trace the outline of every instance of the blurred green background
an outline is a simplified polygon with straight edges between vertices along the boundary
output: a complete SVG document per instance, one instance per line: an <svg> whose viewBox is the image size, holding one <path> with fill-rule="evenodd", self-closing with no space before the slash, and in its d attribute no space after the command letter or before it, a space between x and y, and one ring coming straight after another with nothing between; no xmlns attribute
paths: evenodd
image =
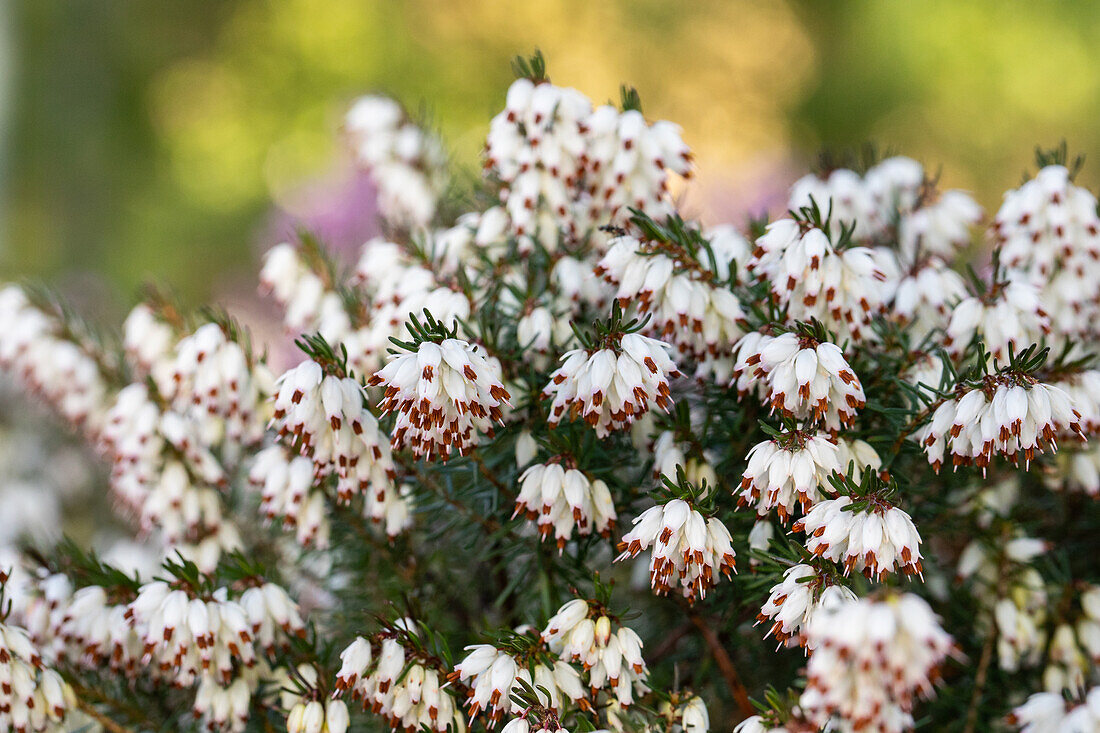
<svg viewBox="0 0 1100 733"><path fill-rule="evenodd" d="M301 191L338 178L347 165L336 133L343 107L357 94L378 89L394 95L438 125L460 164L474 171L489 118L501 107L512 55L543 49L555 82L578 87L598 101L616 97L620 81L638 86L648 116L676 120L697 153L699 175L687 199L687 207L710 221L732 219L776 201L822 146L854 146L868 140L920 159L949 186L971 189L993 211L1004 189L1018 184L1036 145L1068 140L1071 150L1094 158L1082 180L1094 182L1100 141L1100 3L939 0L934 2L718 0L677 3L652 0L545 0L517 3L492 0L77 0L3 0L0 4L0 115L3 137L0 188L0 279L31 277L121 309L147 280L168 283L190 304L253 283L257 255L276 235L269 222L280 206L294 219ZM341 205L371 210L361 195Z"/></svg>

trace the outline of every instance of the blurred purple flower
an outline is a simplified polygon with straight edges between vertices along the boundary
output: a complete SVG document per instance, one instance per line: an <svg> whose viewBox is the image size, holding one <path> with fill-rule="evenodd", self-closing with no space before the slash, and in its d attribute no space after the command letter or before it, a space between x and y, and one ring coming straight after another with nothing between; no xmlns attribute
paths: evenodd
<svg viewBox="0 0 1100 733"><path fill-rule="evenodd" d="M790 186L797 177L799 169L789 157L782 153L772 154L762 154L738 167L700 177L693 189L689 189L688 200L706 223L731 223L743 229L750 219L766 214L772 219L783 216L786 211Z"/></svg>
<svg viewBox="0 0 1100 733"><path fill-rule="evenodd" d="M303 185L280 198L277 208L271 215L262 233L260 247L263 252L278 242L296 240L300 229L311 232L332 252L345 261L353 261L361 244L380 233L375 186L368 173L349 167L340 169L321 179Z"/></svg>

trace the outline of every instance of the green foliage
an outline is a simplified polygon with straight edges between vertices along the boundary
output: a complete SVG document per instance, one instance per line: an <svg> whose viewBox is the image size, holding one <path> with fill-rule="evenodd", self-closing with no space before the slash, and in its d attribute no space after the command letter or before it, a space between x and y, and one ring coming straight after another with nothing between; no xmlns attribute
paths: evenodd
<svg viewBox="0 0 1100 733"><path fill-rule="evenodd" d="M541 51L537 50L531 57L517 56L513 59L512 65L514 73L517 78L525 78L530 80L536 84L549 81L546 71L546 63Z"/></svg>
<svg viewBox="0 0 1100 733"><path fill-rule="evenodd" d="M343 378L354 375L349 371L347 363L348 357L346 346L342 344L335 347L328 343L324 337L319 334L304 334L295 340L295 345L310 359L318 363L327 374Z"/></svg>
<svg viewBox="0 0 1100 733"><path fill-rule="evenodd" d="M621 97L620 106L623 111L634 110L632 111L642 112L642 105L640 96L636 88L625 85L621 85L620 94Z"/></svg>
<svg viewBox="0 0 1100 733"><path fill-rule="evenodd" d="M403 341L391 337L391 342L402 349L409 351L416 351L420 344L427 342L440 343L444 340L458 338L458 324L454 324L449 328L435 319L426 309L422 315L423 323L415 315L411 315L406 327L411 337L411 341ZM395 353L392 349L391 353Z"/></svg>
<svg viewBox="0 0 1100 733"><path fill-rule="evenodd" d="M1040 169L1052 165L1059 165L1067 168L1070 181L1074 180L1084 166L1085 158L1084 154L1076 155L1070 160L1067 142L1063 139L1057 147L1044 149L1040 146L1035 147L1035 166ZM1025 175L1025 182L1030 177Z"/></svg>
<svg viewBox="0 0 1100 733"><path fill-rule="evenodd" d="M591 325L591 332L587 332L574 321L571 325L574 334L581 346L589 351L608 348L613 349L618 353L618 345L623 335L641 332L650 320L650 316L634 317L627 320L626 314L617 300L612 303L611 313L606 319L594 321Z"/></svg>

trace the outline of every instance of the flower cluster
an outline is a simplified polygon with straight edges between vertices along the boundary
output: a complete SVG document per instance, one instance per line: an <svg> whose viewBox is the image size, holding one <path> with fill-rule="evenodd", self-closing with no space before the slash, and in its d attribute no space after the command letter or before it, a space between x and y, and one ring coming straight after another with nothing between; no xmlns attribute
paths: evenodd
<svg viewBox="0 0 1100 733"><path fill-rule="evenodd" d="M408 445L418 457L430 457L434 454L445 460L455 453L465 455L476 445L482 432L492 437L494 423L503 423L503 408L508 406L509 393L501 382L500 365L475 345L455 338L446 338L439 343L424 341L413 351L396 355L387 365L368 380L370 386L385 385L385 396L380 404L384 414L397 413L392 442L395 450Z"/></svg>
<svg viewBox="0 0 1100 733"><path fill-rule="evenodd" d="M624 535L618 546L620 554L617 560L636 557L643 551L652 547L650 567L650 584L656 595L665 595L677 584L685 598L692 602L706 597L707 591L715 586L722 574L729 576L735 565L735 554L728 529L717 517L706 517L682 499L673 499L664 504L651 507L634 519L632 530Z"/></svg>
<svg viewBox="0 0 1100 733"><path fill-rule="evenodd" d="M910 210L917 202L925 174L918 162L899 156L884 160L871 168L862 176L855 171L844 168L835 168L826 175L807 174L793 184L789 199L789 208L797 210L815 203L830 212L832 220L838 224L854 227L853 235L859 239L873 239L889 227L896 212Z"/></svg>
<svg viewBox="0 0 1100 733"><path fill-rule="evenodd" d="M1048 316L1042 305L1037 288L1022 280L995 284L989 293L967 297L955 305L945 331L944 346L954 355L963 354L978 333L982 334L983 342L993 357L1003 360L1007 359L1011 350L1018 352L1030 345L1041 341L1050 331Z"/></svg>
<svg viewBox="0 0 1100 733"><path fill-rule="evenodd" d="M67 713L77 704L71 688L56 671L46 666L26 631L20 627L0 622L0 727L20 733L35 731L62 730L60 726Z"/></svg>
<svg viewBox="0 0 1100 733"><path fill-rule="evenodd" d="M362 384L352 378L326 374L319 363L308 359L282 375L278 381L278 391L274 399L274 425L285 440L295 446L299 453L312 459L318 478L334 473L337 477L337 495L344 502L361 493L384 500L388 494L395 493L392 484L396 472L388 444L376 418L365 406L366 397Z"/></svg>
<svg viewBox="0 0 1100 733"><path fill-rule="evenodd" d="M486 145L486 168L501 184L500 199L511 221L511 231L522 240L535 240L552 250L560 234L576 241L595 226L607 224L628 207L640 208L662 217L672 211L667 202L667 173L689 174L691 157L676 125L662 121L649 125L638 110L620 111L609 105L593 109L590 101L575 89L559 87L539 77L517 79L508 90L504 110L492 119Z"/></svg>
<svg viewBox="0 0 1100 733"><path fill-rule="evenodd" d="M633 704L636 695L641 695L648 691L646 684L648 669L642 655L642 641L632 629L620 623L615 630L613 620L596 605L582 599L575 599L566 603L550 618L540 636L552 653L557 654L562 661L579 662L587 672L587 684L594 698L600 689L608 692L619 706L628 707Z"/></svg>
<svg viewBox="0 0 1100 733"><path fill-rule="evenodd" d="M865 500L866 510L860 510L849 495L818 502L792 526L795 532L806 532L806 549L816 556L823 557L843 564L845 574L854 569L862 572L870 578L884 579L889 573L897 571L912 575L922 574L920 545L921 539L909 515L904 511L876 497Z"/></svg>
<svg viewBox="0 0 1100 733"><path fill-rule="evenodd" d="M606 437L611 431L625 429L650 409L650 402L666 411L671 403L670 380L680 374L669 355L666 343L635 333L621 334L618 342L599 349L580 348L567 352L543 391L544 398L552 397L550 425L557 425L566 415L581 418L595 429L598 437Z"/></svg>
<svg viewBox="0 0 1100 733"><path fill-rule="evenodd" d="M66 419L77 424L89 423L89 429L94 433L101 419L106 399L106 386L94 353L90 353L89 345L63 335L65 328L60 320L32 304L23 290L15 286L0 287L0 319L9 326L0 333L0 366L18 377L28 390L41 394Z"/></svg>
<svg viewBox="0 0 1100 733"><path fill-rule="evenodd" d="M818 726L826 725L834 715L838 715L855 729L875 729L885 731L904 731L912 726L911 710L917 696L930 694L938 669L953 649L953 640L940 626L936 616L924 600L910 593L880 601L848 599L822 606L811 618L804 631L811 653L807 667L808 684L799 701L803 713Z"/></svg>
<svg viewBox="0 0 1100 733"><path fill-rule="evenodd" d="M28 624L39 643L49 642L49 649L59 657L80 665L95 668L106 666L123 674L134 674L143 662L144 645L142 637L126 619L126 604L112 602L105 589L95 585L86 586L73 591L64 575L55 575L41 585L45 593L42 602L34 612L28 609L25 613Z"/></svg>
<svg viewBox="0 0 1100 733"><path fill-rule="evenodd" d="M316 268L305 252L288 243L280 243L266 252L259 278L263 290L270 293L283 309L283 323L290 333L316 332L330 342L335 342L346 335L351 327L350 318L345 309L339 293L332 286L330 274L323 268Z"/></svg>
<svg viewBox="0 0 1100 733"><path fill-rule="evenodd" d="M1095 319L1099 307L1093 282L1100 253L1100 223L1095 195L1083 188L1073 184L1070 170L1062 165L1048 165L1017 189L1008 192L994 220L992 231L1009 278L1035 288L1047 313L1052 314L1051 325L1062 336L1096 334Z"/></svg>
<svg viewBox="0 0 1100 733"><path fill-rule="evenodd" d="M207 571L213 570L223 552L240 548L239 531L233 521L225 515L222 497L218 488L227 481L225 468L212 451L220 441L214 436L202 434L199 424L185 414L158 406L161 396L148 383L134 382L121 389L105 414L99 445L111 464L111 487L114 494L126 508L136 515L143 532L159 538L167 551L178 552Z"/></svg>
<svg viewBox="0 0 1100 733"><path fill-rule="evenodd" d="M747 334L739 343L738 362L734 368L735 383L740 391L748 392L755 380L759 380L769 405L781 414L804 420L821 421L829 431L835 431L854 422L858 411L866 404L866 397L861 382L838 347L832 343L790 332L773 337L754 333ZM743 385L741 380L750 368L753 376Z"/></svg>
<svg viewBox="0 0 1100 733"><path fill-rule="evenodd" d="M886 271L893 269L876 250L859 246L841 246L832 242L828 233L818 228L806 228L804 223L789 218L769 224L766 233L755 242L755 250L745 269L769 284L775 298L788 309L790 317L799 320L819 319L829 328L855 340L872 337L869 327L873 317L882 311L890 295Z"/></svg>
<svg viewBox="0 0 1100 733"><path fill-rule="evenodd" d="M229 440L247 445L258 443L264 435L265 403L273 388L271 375L263 363L250 363L251 357L238 342L227 337L224 325L216 323L207 323L176 343L163 357L149 361L160 394L173 403L175 410L198 423L200 432L224 432ZM147 350L143 357L148 360L151 355Z"/></svg>
<svg viewBox="0 0 1100 733"><path fill-rule="evenodd" d="M807 641L803 634L814 615L820 608L857 599L850 589L807 564L796 564L784 571L781 582L772 587L766 600L757 616L757 623L770 623L766 636L772 636L782 644L806 646Z"/></svg>
<svg viewBox="0 0 1100 733"><path fill-rule="evenodd" d="M929 462L937 472L942 466L949 451L954 466L973 464L985 469L995 455L1002 455L1016 465L1022 457L1026 468L1037 455L1057 448L1057 436L1069 432L1083 434L1080 413L1073 407L1067 394L1061 389L1026 376L1009 372L984 379L980 386L966 390L938 406L927 425L918 434Z"/></svg>
<svg viewBox="0 0 1100 733"><path fill-rule="evenodd" d="M930 337L938 330L946 329L953 318L953 308L967 297L966 282L961 275L949 267L945 261L935 256L924 260L898 281L892 307L894 316L912 332L914 340L918 342Z"/></svg>
<svg viewBox="0 0 1100 733"><path fill-rule="evenodd" d="M325 494L316 488L313 461L303 456L290 456L282 446L273 445L258 453L249 473L249 483L261 493L261 511L268 520L280 520L284 526L296 529L296 540L305 547L314 546L324 549L329 545L330 528L325 505Z"/></svg>
<svg viewBox="0 0 1100 733"><path fill-rule="evenodd" d="M275 629L294 634L305 632L295 604L280 587L270 584L247 590L238 601L229 600L227 588L219 588L207 599L190 594L163 581L154 581L143 586L135 599L126 609L125 616L142 640L145 652L164 673L169 673L179 686L189 686L201 677L211 676L228 687L239 664L249 668L257 662L256 647L269 654L275 650Z"/></svg>
<svg viewBox="0 0 1100 733"><path fill-rule="evenodd" d="M904 262L919 262L924 255L952 258L958 249L970 243L972 226L980 222L983 214L982 209L968 193L956 190L939 193L938 197L927 195L927 185L920 205L914 209L903 212L897 224L899 248Z"/></svg>
<svg viewBox="0 0 1100 733"><path fill-rule="evenodd" d="M639 109L618 110L610 105L602 105L587 119L588 141L585 157L590 220L598 224L616 220L616 215L630 207L649 212L653 217L662 218L672 211L668 197L667 181L669 172L688 177L691 172L692 153L682 139L679 126L667 121L658 121L648 125Z"/></svg>
<svg viewBox="0 0 1100 733"><path fill-rule="evenodd" d="M489 644L466 646L467 656L455 666L452 678L469 684L470 690L466 703L472 719L482 712L488 713L490 727L501 721L504 712L523 718L524 708L516 702L513 696L522 690L522 685L537 691L540 705L555 714L564 712L563 701L586 708L590 707L577 669L562 661L530 662L519 660Z"/></svg>
<svg viewBox="0 0 1100 733"><path fill-rule="evenodd" d="M438 139L411 122L398 104L390 98L378 96L366 96L354 101L344 120L344 126L357 161L369 171L378 189L378 206L385 217L395 223L410 226L425 225L431 221L446 183L444 168L446 156Z"/></svg>
<svg viewBox="0 0 1100 733"><path fill-rule="evenodd" d="M576 188L582 183L585 119L591 112L590 102L576 90L518 78L508 90L504 110L492 119L486 145L487 164L502 183L501 200L510 217L513 230L519 236L535 236L541 224L550 224L552 236L558 235L557 220L568 222L567 234L574 237L580 234L576 215L572 210Z"/></svg>
<svg viewBox="0 0 1100 733"><path fill-rule="evenodd" d="M738 502L740 506L756 505L757 513L762 517L775 508L781 520L787 520L799 506L804 510L808 510L823 498L822 489L827 490L828 479L833 474L846 470L847 464L841 462L841 450L823 434L807 434L796 431L781 439L765 441L754 446L747 455L747 466L742 477Z"/></svg>
<svg viewBox="0 0 1100 733"><path fill-rule="evenodd" d="M530 466L520 477L520 491L516 498L514 515L524 513L528 519L537 521L540 536L544 539L552 534L560 552L575 530L579 536L586 536L594 531L608 538L617 515L611 495L605 482L599 479L591 479L583 472L568 465L573 462L567 457L560 456L547 463Z"/></svg>
<svg viewBox="0 0 1100 733"><path fill-rule="evenodd" d="M612 240L607 252L597 265L595 272L617 288L615 296L622 305L633 303L641 312L652 316L648 328L650 334L673 345L682 358L691 359L716 369L734 343L742 334L741 326L745 319L740 303L731 290L716 285L729 277L730 263L743 263L747 257L748 244L740 234L715 235L708 243L714 260L701 266L698 259L661 243L624 236Z"/></svg>
<svg viewBox="0 0 1100 733"><path fill-rule="evenodd" d="M348 695L388 721L392 729L400 728L408 733L425 728L443 733L451 727L464 730L465 722L442 673L414 650L403 645L401 634L385 633L372 640L358 636L340 655L342 664L336 679L336 696ZM415 625L403 621L397 627L404 633L415 633Z"/></svg>
<svg viewBox="0 0 1100 733"><path fill-rule="evenodd" d="M798 180L792 187L788 205L794 211L817 204L837 226L850 227L853 239L877 245L895 233L903 260L911 262L926 254L950 257L970 240L969 228L981 219L982 209L966 192L954 190L938 192L919 163L909 158L895 156L884 160L869 168L863 176L847 168L835 168L825 176L809 174Z"/></svg>
<svg viewBox="0 0 1100 733"><path fill-rule="evenodd" d="M108 575L111 585L84 585L74 590L68 576L53 573L32 583L31 593L17 606L31 637L46 658L58 660L64 667L97 674L107 670L125 678L181 688L194 687L192 711L208 730L240 732L247 726L259 688L273 677L269 661L288 650L289 636L305 637L305 626L296 604L281 586L255 578L242 578L234 591L226 587L197 589L193 565L165 565L173 581L156 580L137 587L136 580L93 559L84 571Z"/></svg>

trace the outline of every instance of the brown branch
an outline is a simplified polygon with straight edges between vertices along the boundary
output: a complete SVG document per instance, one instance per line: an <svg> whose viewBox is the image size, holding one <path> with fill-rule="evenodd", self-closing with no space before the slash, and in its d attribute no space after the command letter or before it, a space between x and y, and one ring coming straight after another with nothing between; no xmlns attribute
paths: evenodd
<svg viewBox="0 0 1100 733"><path fill-rule="evenodd" d="M975 685L968 708L964 733L974 733L977 726L978 711L987 679L997 633L995 622L984 642L975 679Z"/></svg>
<svg viewBox="0 0 1100 733"><path fill-rule="evenodd" d="M995 643L998 635L998 631L994 609L995 605L990 608L989 619L990 626L988 635L984 641L975 678L975 683L969 704L963 733L973 733L977 729L979 709L991 664ZM1005 596L1007 591L1007 577L1006 558L1002 555L998 564L995 598L995 602Z"/></svg>
<svg viewBox="0 0 1100 733"><path fill-rule="evenodd" d="M891 448L890 455L895 455L899 452L907 437L920 427L922 423L930 417L948 398L938 398L921 411L907 424L902 429L900 434Z"/></svg>
<svg viewBox="0 0 1100 733"><path fill-rule="evenodd" d="M673 652L681 639L689 633L693 627L693 623L690 620L674 630L657 645L653 649L647 657L651 664L655 663Z"/></svg>
<svg viewBox="0 0 1100 733"><path fill-rule="evenodd" d="M97 722L109 733L131 733L130 729L123 726L97 709L92 705L79 697L77 699L77 708L83 713Z"/></svg>
<svg viewBox="0 0 1100 733"><path fill-rule="evenodd" d="M475 463L483 477L485 477L509 502L514 503L515 499L515 493L490 471L479 454L475 450L471 455L471 460Z"/></svg>
<svg viewBox="0 0 1100 733"><path fill-rule="evenodd" d="M103 693L94 687L83 683L80 671L59 661L55 668L68 683L72 691L76 708L99 723L107 733L132 733L133 729L118 722L108 714L99 710L96 705L107 708L111 712L129 721L143 721L149 729L161 729L164 716L164 700L166 690L154 684L151 691L160 705L152 705L153 699L142 702L119 699Z"/></svg>
<svg viewBox="0 0 1100 733"><path fill-rule="evenodd" d="M399 562L394 552L392 543L384 542L372 533L364 521L365 518L361 515L351 511L349 506L329 497L330 507L338 514L347 515L345 521L359 537L363 541L378 551L385 554L393 567L402 577L407 582L412 582L414 578L414 558L406 558L411 562L405 563Z"/></svg>
<svg viewBox="0 0 1100 733"><path fill-rule="evenodd" d="M485 517L451 496L428 475L420 471L414 462L409 461L398 458L403 468L410 474L415 477L419 484L433 493L465 517L478 523L489 533L495 533L503 527L499 522L490 517ZM507 532L508 536L512 536L512 532L509 528Z"/></svg>
<svg viewBox="0 0 1100 733"><path fill-rule="evenodd" d="M755 714L755 710L750 700L746 689L734 664L732 659L722 644L718 634L698 612L693 609L689 609L688 614L691 621L700 631L725 681L727 687L737 704L740 715L737 722Z"/></svg>

